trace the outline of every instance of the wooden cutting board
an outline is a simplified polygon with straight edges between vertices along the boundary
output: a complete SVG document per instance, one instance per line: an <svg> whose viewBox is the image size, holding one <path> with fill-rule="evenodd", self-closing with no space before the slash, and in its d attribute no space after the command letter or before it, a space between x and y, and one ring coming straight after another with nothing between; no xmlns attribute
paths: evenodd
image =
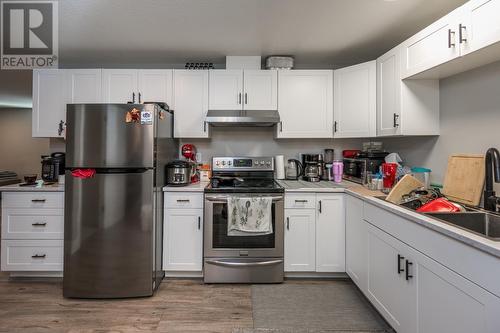
<svg viewBox="0 0 500 333"><path fill-rule="evenodd" d="M400 204L401 202L402 196L407 194L414 190L424 186L422 182L411 175L407 174L400 179L392 189L388 195L385 200L391 202L395 204Z"/></svg>
<svg viewBox="0 0 500 333"><path fill-rule="evenodd" d="M478 206L481 199L485 178L485 158L483 155L461 154L454 154L449 157L447 169L444 180L442 193L450 200L471 206Z"/></svg>

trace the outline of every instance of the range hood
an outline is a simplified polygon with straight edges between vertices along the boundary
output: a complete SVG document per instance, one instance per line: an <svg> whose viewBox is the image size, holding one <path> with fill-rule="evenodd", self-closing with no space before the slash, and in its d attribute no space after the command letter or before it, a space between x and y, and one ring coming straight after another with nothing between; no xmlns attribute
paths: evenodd
<svg viewBox="0 0 500 333"><path fill-rule="evenodd" d="M229 126L262 127L269 127L278 123L280 119L278 111L272 110L208 110L205 121L213 126Z"/></svg>

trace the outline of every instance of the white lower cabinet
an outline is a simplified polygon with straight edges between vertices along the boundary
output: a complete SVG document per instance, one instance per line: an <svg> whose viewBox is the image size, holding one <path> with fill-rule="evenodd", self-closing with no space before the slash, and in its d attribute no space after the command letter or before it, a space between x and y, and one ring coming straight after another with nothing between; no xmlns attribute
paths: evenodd
<svg viewBox="0 0 500 333"><path fill-rule="evenodd" d="M318 193L316 197L318 207L316 219L316 272L345 272L345 223L344 198L344 194L330 194Z"/></svg>
<svg viewBox="0 0 500 333"><path fill-rule="evenodd" d="M2 192L2 214L1 265L1 270L14 272L18 275L28 272L32 276L31 272L61 272L63 268L64 209L64 193L60 192Z"/></svg>
<svg viewBox="0 0 500 333"><path fill-rule="evenodd" d="M194 271L198 272L202 270L203 244L203 213L202 200L192 200L200 205L193 208L170 208L170 202L177 202L177 198L183 199L187 195L191 197L198 196L202 199L203 193L173 193L166 192L165 197L164 232L163 270L168 271Z"/></svg>
<svg viewBox="0 0 500 333"><path fill-rule="evenodd" d="M294 193L285 195L285 234L284 238L285 252L285 272L317 272L328 273L345 272L345 232L344 209L344 194L320 193Z"/></svg>
<svg viewBox="0 0 500 333"><path fill-rule="evenodd" d="M367 281L366 290L361 289L377 309L398 333L482 332L487 333L497 332L500 325L500 298L445 266L372 224L365 221L367 233L359 230L357 240L351 245L356 236L350 225L353 215L350 211L360 209L354 200L347 199L347 272L357 284L362 278L364 269L357 268L358 275L351 273L351 263L363 264L364 260L358 258L352 260L350 249L361 248L360 244L367 240L366 250L362 250L366 259Z"/></svg>
<svg viewBox="0 0 500 333"><path fill-rule="evenodd" d="M315 221L316 209L285 209L284 257L285 263L285 271L292 272L313 272L316 268L316 248L315 243L316 233L315 229L316 225Z"/></svg>
<svg viewBox="0 0 500 333"><path fill-rule="evenodd" d="M367 256L368 250L367 246L368 238L367 224L363 220L363 200L347 195L345 199L345 203L346 207L345 211L346 245L346 272L358 287L364 292L366 293L368 272L367 271Z"/></svg>

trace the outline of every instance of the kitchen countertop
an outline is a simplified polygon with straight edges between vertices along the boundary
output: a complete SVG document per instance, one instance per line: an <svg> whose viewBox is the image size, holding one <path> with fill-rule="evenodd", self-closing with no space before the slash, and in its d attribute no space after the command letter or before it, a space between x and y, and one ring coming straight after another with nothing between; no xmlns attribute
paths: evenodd
<svg viewBox="0 0 500 333"><path fill-rule="evenodd" d="M13 184L4 186L0 186L0 192L64 192L64 184L63 184L55 183L57 184L49 185L44 185L40 187L26 186L19 186L19 184Z"/></svg>
<svg viewBox="0 0 500 333"><path fill-rule="evenodd" d="M168 185L164 187L163 186L163 191L166 192L203 192L205 187L210 183L208 182L199 182L194 184L190 184L186 186L174 186Z"/></svg>
<svg viewBox="0 0 500 333"><path fill-rule="evenodd" d="M460 228L454 226L440 221L436 219L397 205L387 202L375 197L386 195L380 191L372 191L359 184L345 181L339 184L327 181L323 181L315 183L300 181L279 180L278 182L284 187L286 192L316 192L345 193L356 197L368 203L395 214L412 222L433 230L454 239L487 253L500 258L500 242L496 242Z"/></svg>

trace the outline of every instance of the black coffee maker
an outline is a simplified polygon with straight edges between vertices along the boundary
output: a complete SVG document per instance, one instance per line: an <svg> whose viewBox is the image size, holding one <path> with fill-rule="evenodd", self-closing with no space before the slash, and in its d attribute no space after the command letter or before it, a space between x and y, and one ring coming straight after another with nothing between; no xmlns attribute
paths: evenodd
<svg viewBox="0 0 500 333"><path fill-rule="evenodd" d="M46 182L57 182L60 175L64 175L65 171L65 153L59 152L55 152L50 155L41 155L42 160L41 162L42 166L41 175L42 180Z"/></svg>

